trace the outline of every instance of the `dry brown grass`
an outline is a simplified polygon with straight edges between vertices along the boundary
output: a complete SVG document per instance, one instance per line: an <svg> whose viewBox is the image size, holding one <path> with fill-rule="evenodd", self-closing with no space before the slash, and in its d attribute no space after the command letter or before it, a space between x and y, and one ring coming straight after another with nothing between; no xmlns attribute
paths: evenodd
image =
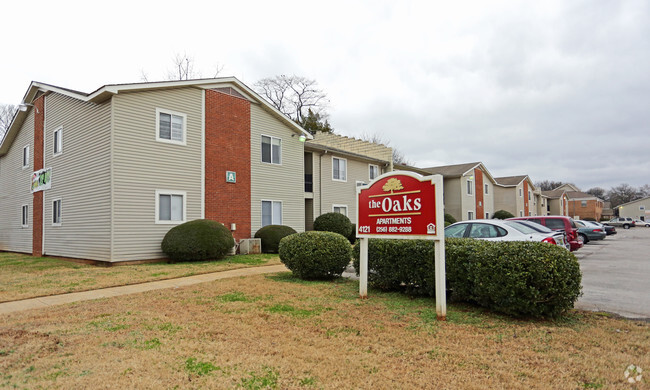
<svg viewBox="0 0 650 390"><path fill-rule="evenodd" d="M437 322L434 301L371 291L369 301L357 299L358 284L344 279L336 282L303 282L284 274L222 280L178 289L157 291L12 314L3 316L0 328L0 387L39 388L255 388L474 389L497 388L529 389L632 388L625 382L624 369L631 363L650 370L650 329L647 323L627 321L593 313L575 312L559 321L514 320L465 305L449 305L448 322ZM646 380L635 388L647 386Z"/></svg>
<svg viewBox="0 0 650 390"><path fill-rule="evenodd" d="M0 252L0 302L16 300L57 294L74 292L153 281L234 269L248 267L280 264L279 258L275 255L266 254L256 255L234 256L219 260L211 261L176 263L159 263L119 266L109 268L82 264L49 257L36 257L16 253Z"/></svg>

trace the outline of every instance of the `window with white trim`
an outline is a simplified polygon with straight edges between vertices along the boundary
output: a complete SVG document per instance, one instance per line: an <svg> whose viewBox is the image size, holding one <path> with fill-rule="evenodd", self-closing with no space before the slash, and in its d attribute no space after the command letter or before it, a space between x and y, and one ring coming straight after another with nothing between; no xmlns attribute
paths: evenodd
<svg viewBox="0 0 650 390"><path fill-rule="evenodd" d="M522 217L524 216L523 211L524 210L520 210L519 212L519 216Z"/></svg>
<svg viewBox="0 0 650 390"><path fill-rule="evenodd" d="M489 192L489 188L488 184L485 184L484 186L485 188L484 193L487 195Z"/></svg>
<svg viewBox="0 0 650 390"><path fill-rule="evenodd" d="M61 226L62 210L62 200L60 199L56 199L52 201L52 225L55 226Z"/></svg>
<svg viewBox="0 0 650 390"><path fill-rule="evenodd" d="M468 220L473 220L474 218L474 212L472 211L468 211Z"/></svg>
<svg viewBox="0 0 650 390"><path fill-rule="evenodd" d="M587 207L587 202L586 200L582 200L581 203L581 207Z"/></svg>
<svg viewBox="0 0 650 390"><path fill-rule="evenodd" d="M333 180L342 181L347 181L347 160L343 158L332 157L332 176Z"/></svg>
<svg viewBox="0 0 650 390"><path fill-rule="evenodd" d="M58 127L53 133L53 155L56 156L61 154L62 152L62 133L63 127Z"/></svg>
<svg viewBox="0 0 650 390"><path fill-rule="evenodd" d="M531 200L532 198L531 191L528 191L528 200Z"/></svg>
<svg viewBox="0 0 650 390"><path fill-rule="evenodd" d="M27 205L23 205L22 208L22 219L21 226L24 227L28 227L29 219L29 206Z"/></svg>
<svg viewBox="0 0 650 390"><path fill-rule="evenodd" d="M262 135L261 141L262 157L262 162L266 163L275 164L281 164L281 139L274 137Z"/></svg>
<svg viewBox="0 0 650 390"><path fill-rule="evenodd" d="M467 180L467 195L472 195L473 193L473 181L471 180Z"/></svg>
<svg viewBox="0 0 650 390"><path fill-rule="evenodd" d="M489 212L486 212L485 215L485 219L490 219L489 214Z"/></svg>
<svg viewBox="0 0 650 390"><path fill-rule="evenodd" d="M346 216L347 216L348 212L348 206L346 205L333 205L332 210L333 212L342 214Z"/></svg>
<svg viewBox="0 0 650 390"><path fill-rule="evenodd" d="M28 145L23 148L22 167L23 168L28 168L29 166L29 152L30 146Z"/></svg>
<svg viewBox="0 0 650 390"><path fill-rule="evenodd" d="M156 140L162 142L184 145L186 144L186 122L187 116L185 114L163 109L156 108Z"/></svg>
<svg viewBox="0 0 650 390"><path fill-rule="evenodd" d="M282 201L262 200L262 227L269 225L282 225Z"/></svg>
<svg viewBox="0 0 650 390"><path fill-rule="evenodd" d="M185 222L186 216L186 192L182 191L160 190L155 190L155 223L160 224L175 224Z"/></svg>
<svg viewBox="0 0 650 390"><path fill-rule="evenodd" d="M520 188L519 191L519 196L522 197L523 197L523 189Z"/></svg>
<svg viewBox="0 0 650 390"><path fill-rule="evenodd" d="M371 164L369 164L369 178L371 181L375 179L375 178L379 176L379 166Z"/></svg>

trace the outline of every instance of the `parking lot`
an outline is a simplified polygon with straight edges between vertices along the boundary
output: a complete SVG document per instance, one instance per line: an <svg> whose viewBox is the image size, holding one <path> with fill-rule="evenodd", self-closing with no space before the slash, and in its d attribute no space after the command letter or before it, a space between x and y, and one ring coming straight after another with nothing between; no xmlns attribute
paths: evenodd
<svg viewBox="0 0 650 390"><path fill-rule="evenodd" d="M576 304L576 308L587 310L611 312L629 318L639 318L650 320L650 228L638 227L627 230L617 228L618 234L609 236L603 241L591 242L575 253L579 261L583 276L583 295Z"/></svg>

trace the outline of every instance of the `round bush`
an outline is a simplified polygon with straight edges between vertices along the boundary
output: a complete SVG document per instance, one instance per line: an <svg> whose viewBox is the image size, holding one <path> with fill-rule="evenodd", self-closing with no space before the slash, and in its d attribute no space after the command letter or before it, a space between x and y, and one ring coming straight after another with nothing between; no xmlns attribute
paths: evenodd
<svg viewBox="0 0 650 390"><path fill-rule="evenodd" d="M288 226L282 225L267 225L260 229L255 233L254 238L261 238L262 251L266 253L278 253L279 244L280 240L286 236L297 233L294 229Z"/></svg>
<svg viewBox="0 0 650 390"><path fill-rule="evenodd" d="M319 231L324 231L337 233L346 237L350 237L350 231L352 228L349 218L342 214L338 213L330 212L321 215L315 219L314 224L314 230Z"/></svg>
<svg viewBox="0 0 650 390"><path fill-rule="evenodd" d="M353 245L354 245L357 239L356 235L357 225L355 224L351 224L351 230L349 236L347 236L348 239L352 246Z"/></svg>
<svg viewBox="0 0 650 390"><path fill-rule="evenodd" d="M162 251L173 261L195 261L222 258L234 245L234 240L231 232L222 224L211 220L201 219L184 223L174 227L168 231L161 244Z"/></svg>
<svg viewBox="0 0 650 390"><path fill-rule="evenodd" d="M457 221L451 214L445 213L444 216L444 221L449 223L450 224L456 223Z"/></svg>
<svg viewBox="0 0 650 390"><path fill-rule="evenodd" d="M341 275L351 260L352 248L347 238L337 233L328 232L310 231L311 232L298 233L285 237L280 241L279 254L281 261L297 276L302 279L324 279L337 277Z"/></svg>
<svg viewBox="0 0 650 390"><path fill-rule="evenodd" d="M502 220L510 218L514 218L515 216L509 212L504 210L497 210L493 215L493 219L500 219Z"/></svg>

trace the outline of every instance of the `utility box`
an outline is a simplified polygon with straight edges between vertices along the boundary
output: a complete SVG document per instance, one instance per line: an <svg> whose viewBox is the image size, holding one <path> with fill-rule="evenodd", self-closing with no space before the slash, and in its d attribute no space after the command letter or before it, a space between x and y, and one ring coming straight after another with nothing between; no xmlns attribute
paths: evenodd
<svg viewBox="0 0 650 390"><path fill-rule="evenodd" d="M250 239L244 239L240 241L239 248L239 254L259 254L262 252L261 243L261 239L257 238L252 238Z"/></svg>

